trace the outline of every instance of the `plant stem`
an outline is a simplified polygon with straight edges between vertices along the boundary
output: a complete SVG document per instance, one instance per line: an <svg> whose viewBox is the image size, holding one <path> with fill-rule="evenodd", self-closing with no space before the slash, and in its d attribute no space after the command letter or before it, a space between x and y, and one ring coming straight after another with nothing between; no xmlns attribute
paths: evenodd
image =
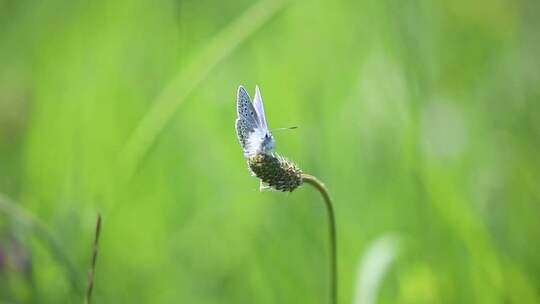
<svg viewBox="0 0 540 304"><path fill-rule="evenodd" d="M98 213L95 231L95 235L93 244L92 255L91 267L88 276L88 283L86 293L85 302L86 304L90 304L91 303L91 299L94 283L94 276L96 263L97 259L98 251L99 238L101 230L101 215Z"/></svg>
<svg viewBox="0 0 540 304"><path fill-rule="evenodd" d="M318 190L323 197L325 204L327 213L330 243L330 303L337 304L337 258L337 247L336 228L334 212L333 205L327 189L326 188L323 183L313 176L308 174L302 174L302 180L306 183L310 184Z"/></svg>

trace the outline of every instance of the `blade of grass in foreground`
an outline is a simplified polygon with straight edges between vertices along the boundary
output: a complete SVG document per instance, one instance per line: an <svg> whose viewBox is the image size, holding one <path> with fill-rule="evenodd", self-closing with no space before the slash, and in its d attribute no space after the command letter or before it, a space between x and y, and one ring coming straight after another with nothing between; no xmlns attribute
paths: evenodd
<svg viewBox="0 0 540 304"><path fill-rule="evenodd" d="M91 303L93 288L94 288L95 272L96 265L98 252L99 239L101 230L101 224L102 220L100 212L98 213L97 218L95 231L94 240L92 246L92 256L89 273L88 274L88 280L84 303L89 304Z"/></svg>
<svg viewBox="0 0 540 304"><path fill-rule="evenodd" d="M186 68L179 72L161 92L141 121L137 126L120 153L119 164L119 172L121 181L127 181L133 176L141 160L152 145L156 138L172 118L178 107L186 98L209 74L217 65L239 45L284 8L287 1L264 0L255 4L251 7L215 36L203 51L198 53Z"/></svg>

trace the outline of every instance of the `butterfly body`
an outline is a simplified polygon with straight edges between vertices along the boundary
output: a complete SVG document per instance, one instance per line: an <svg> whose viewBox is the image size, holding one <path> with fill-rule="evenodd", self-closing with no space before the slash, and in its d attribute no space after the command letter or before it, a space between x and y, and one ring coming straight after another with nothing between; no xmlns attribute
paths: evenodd
<svg viewBox="0 0 540 304"><path fill-rule="evenodd" d="M253 103L252 103L248 93L243 86L239 86L237 94L237 107L236 132L245 157L250 157L262 153L270 153L273 151L275 143L274 139L267 125L264 112L264 108L261 95L258 86L256 87L256 91Z"/></svg>

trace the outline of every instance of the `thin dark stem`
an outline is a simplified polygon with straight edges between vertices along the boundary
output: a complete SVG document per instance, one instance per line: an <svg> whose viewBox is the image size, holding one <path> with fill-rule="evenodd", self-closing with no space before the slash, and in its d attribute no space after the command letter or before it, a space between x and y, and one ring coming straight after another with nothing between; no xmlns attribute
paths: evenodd
<svg viewBox="0 0 540 304"><path fill-rule="evenodd" d="M98 251L99 238L101 230L101 215L98 213L95 231L95 236L93 244L92 255L91 267L88 276L88 283L86 293L85 302L86 304L90 304L91 303L91 299L94 283L94 277Z"/></svg>
<svg viewBox="0 0 540 304"><path fill-rule="evenodd" d="M336 228L334 212L333 205L330 197L328 191L322 182L315 177L311 175L306 174L302 174L302 180L316 188L320 192L323 197L325 204L327 212L328 221L330 244L330 303L334 304L338 304L337 297L337 247Z"/></svg>

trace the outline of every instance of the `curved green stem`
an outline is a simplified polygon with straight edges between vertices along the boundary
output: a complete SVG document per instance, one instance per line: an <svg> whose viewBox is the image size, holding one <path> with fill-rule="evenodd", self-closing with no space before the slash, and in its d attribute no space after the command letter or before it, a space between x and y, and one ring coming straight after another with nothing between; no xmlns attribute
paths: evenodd
<svg viewBox="0 0 540 304"><path fill-rule="evenodd" d="M333 205L327 189L326 188L323 183L313 176L308 174L302 174L302 181L311 185L317 189L323 197L325 204L327 213L328 221L330 244L330 303L337 304L337 247L336 228L334 212Z"/></svg>

